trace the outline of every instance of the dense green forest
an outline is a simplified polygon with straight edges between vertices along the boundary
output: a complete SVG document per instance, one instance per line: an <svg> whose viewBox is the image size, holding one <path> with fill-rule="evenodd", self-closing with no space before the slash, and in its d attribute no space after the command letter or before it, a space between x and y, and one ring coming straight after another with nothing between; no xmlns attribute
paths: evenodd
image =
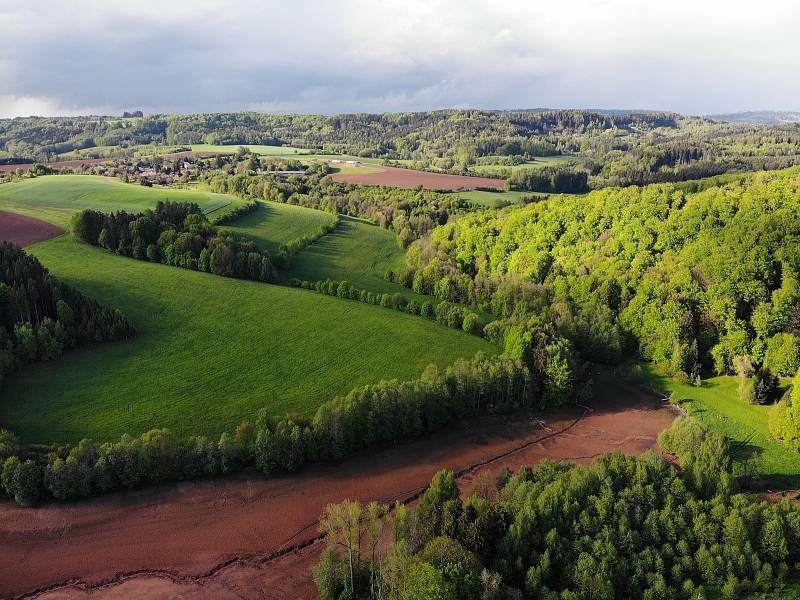
<svg viewBox="0 0 800 600"><path fill-rule="evenodd" d="M743 598L752 593L778 591L800 558L800 512L786 503L757 502L737 492L731 473L727 439L689 419L679 419L659 437L662 446L677 455L683 468L681 472L653 451L635 459L618 453L606 454L587 467L544 461L534 468L523 466L515 476L506 471L495 481L487 470L477 477L470 496L463 500L452 472L439 471L414 508L350 502L328 505L320 525L327 535L328 547L314 573L321 600L345 598L423 600L498 600L528 598L552 600L676 599Z"/></svg>
<svg viewBox="0 0 800 600"><path fill-rule="evenodd" d="M673 373L693 377L701 372L734 373L744 368L743 361L768 367L781 376L792 376L800 366L800 286L800 220L800 171L796 170L742 176L701 186L665 185L596 191L581 198L555 198L523 207L473 213L439 227L429 237L413 243L408 252L408 269L394 276L418 293L429 293L446 300L478 305L503 319L490 326L499 329L534 314L554 324L589 358L613 364L630 355L657 362Z"/></svg>
<svg viewBox="0 0 800 600"><path fill-rule="evenodd" d="M294 146L331 152L414 162L415 167L468 173L475 164L504 166L537 156L568 155L581 159L580 172L585 174L591 187L689 180L733 171L783 168L800 163L800 123L768 125L732 124L668 113L604 114L582 110L509 112L469 110L448 110L428 112L391 114L283 115L256 113L210 113L119 118L114 117L20 118L0 121L0 152L6 160L25 159L45 162L64 152L97 147L125 148L142 144L266 144ZM565 171L568 181L575 166L557 167L556 172ZM569 188L554 191L582 190L571 181ZM527 185L531 191L552 191ZM528 182L519 180L517 188Z"/></svg>

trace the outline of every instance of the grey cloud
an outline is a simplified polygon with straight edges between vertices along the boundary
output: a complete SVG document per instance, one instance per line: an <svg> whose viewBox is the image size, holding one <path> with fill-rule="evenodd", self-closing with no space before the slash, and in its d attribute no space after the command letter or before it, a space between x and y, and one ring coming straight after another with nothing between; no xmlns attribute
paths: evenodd
<svg viewBox="0 0 800 600"><path fill-rule="evenodd" d="M800 37L786 34L800 10L791 0L764 0L762 8L783 14L776 31L764 28L765 15L740 13L729 3L711 0L713 7L677 0L668 12L629 0L607 0L603 4L564 0L563 16L544 15L530 2L388 0L379 4L365 0L272 2L199 0L167 3L143 0L138 10L95 0L78 0L76 4L42 0L24 8L0 6L0 113L24 111L27 105L50 106L52 112L77 111L89 107L177 111L258 109L303 112L410 110L463 106L494 108L566 106L661 108L696 113L759 108L800 108L800 82L789 73L800 60Z"/></svg>

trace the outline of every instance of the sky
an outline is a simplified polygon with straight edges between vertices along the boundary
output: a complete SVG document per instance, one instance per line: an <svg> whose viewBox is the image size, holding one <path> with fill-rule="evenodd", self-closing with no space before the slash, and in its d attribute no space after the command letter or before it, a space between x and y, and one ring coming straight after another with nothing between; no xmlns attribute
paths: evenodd
<svg viewBox="0 0 800 600"><path fill-rule="evenodd" d="M752 110L800 110L800 3L796 0L672 0L660 2L641 0L287 0L171 0L119 2L104 0L0 0L0 117L36 115L114 114L137 109L149 114L248 110L301 113L413 111L447 108L605 108L671 110L689 115Z"/></svg>

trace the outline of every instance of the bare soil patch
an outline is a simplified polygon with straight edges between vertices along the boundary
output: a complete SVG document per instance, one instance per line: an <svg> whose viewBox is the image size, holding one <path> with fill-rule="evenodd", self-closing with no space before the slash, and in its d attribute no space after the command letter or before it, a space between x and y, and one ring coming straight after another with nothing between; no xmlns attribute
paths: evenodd
<svg viewBox="0 0 800 600"><path fill-rule="evenodd" d="M428 189L439 190L463 190L481 188L504 189L505 181L501 179L452 175L392 167L380 167L383 171L375 173L338 173L331 176L333 180L354 184L371 185L406 188L414 188L421 186Z"/></svg>
<svg viewBox="0 0 800 600"><path fill-rule="evenodd" d="M38 219L4 211L0 211L0 241L10 242L23 247L61 235L64 231L56 226Z"/></svg>
<svg viewBox="0 0 800 600"><path fill-rule="evenodd" d="M585 463L613 449L636 455L655 444L658 433L670 424L676 413L656 395L601 373L595 383L600 395L594 408L571 407L543 414L486 417L462 424L436 436L398 447L364 453L337 465L314 466L294 476L265 479L249 473L212 481L181 482L148 489L124 492L69 505L53 504L36 509L24 509L9 503L0 504L0 597L81 598L309 598L315 591L310 572L324 545L318 540L317 519L326 504L346 499L404 501L417 497L437 470L448 467L458 473L462 490L468 491L477 472L536 463L545 458Z"/></svg>

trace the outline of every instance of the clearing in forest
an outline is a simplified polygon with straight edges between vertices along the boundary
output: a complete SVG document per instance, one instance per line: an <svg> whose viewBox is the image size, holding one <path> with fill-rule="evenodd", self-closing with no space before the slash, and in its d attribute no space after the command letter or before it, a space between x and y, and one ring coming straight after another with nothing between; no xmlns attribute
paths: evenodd
<svg viewBox="0 0 800 600"><path fill-rule="evenodd" d="M421 186L428 189L439 190L454 190L484 188L505 189L505 180L482 177L472 177L428 172L392 167L381 167L381 172L345 173L336 173L331 176L334 180L353 184L370 185L376 185L405 188L414 188Z"/></svg>

